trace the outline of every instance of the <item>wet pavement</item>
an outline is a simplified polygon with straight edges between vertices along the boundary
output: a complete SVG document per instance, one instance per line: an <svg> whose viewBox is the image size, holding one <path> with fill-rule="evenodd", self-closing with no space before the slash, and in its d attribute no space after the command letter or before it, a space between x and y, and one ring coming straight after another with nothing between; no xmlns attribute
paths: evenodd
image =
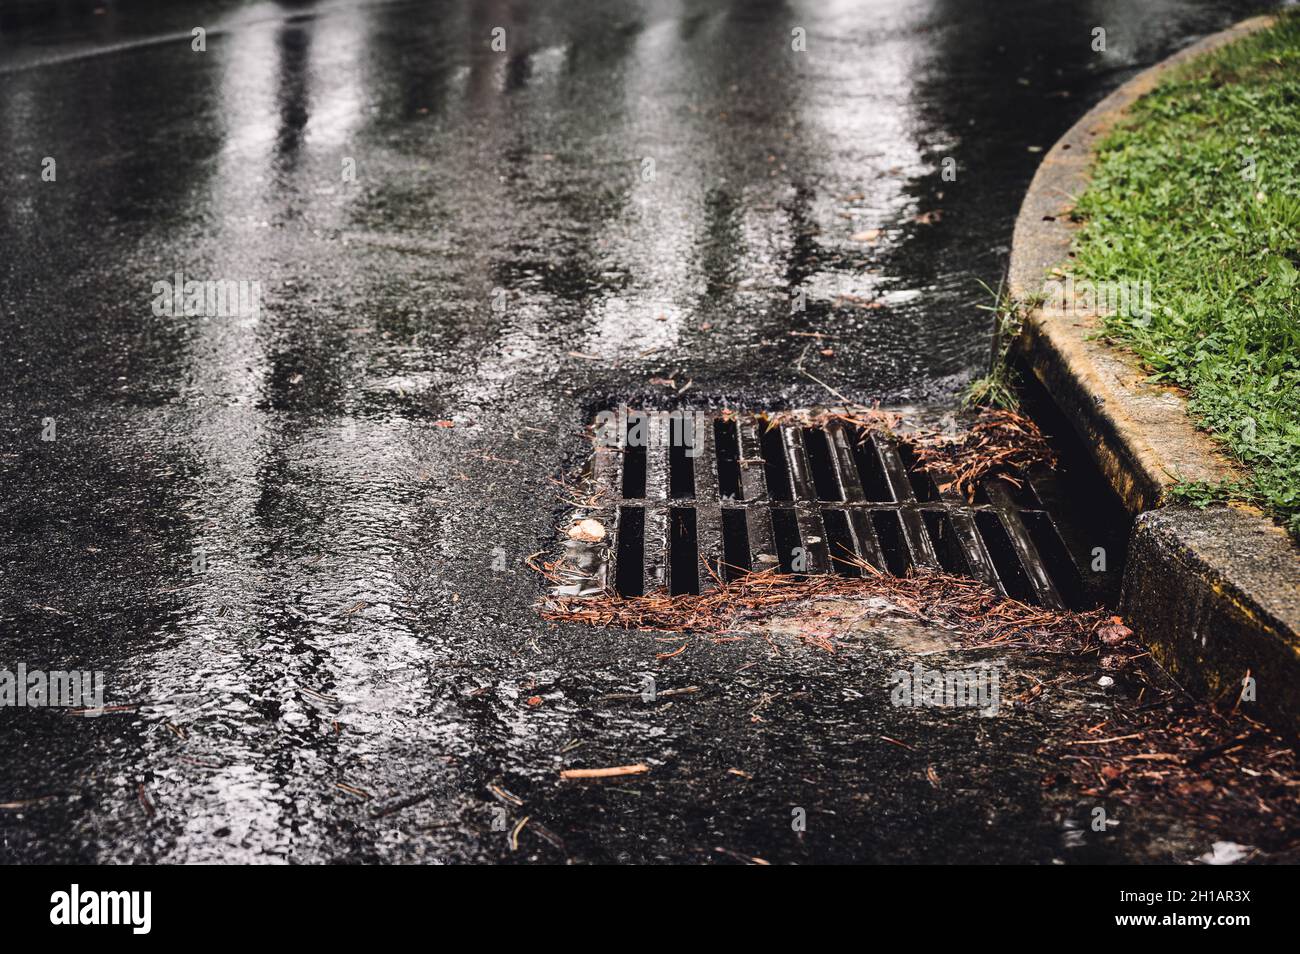
<svg viewBox="0 0 1300 954"><path fill-rule="evenodd" d="M669 660L655 635L544 624L533 609L543 587L524 559L551 546L567 507L554 481L583 462L583 425L608 405L790 407L830 397L798 365L854 401L949 406L988 359L990 327L982 281L997 285L1017 206L1040 155L1090 105L1140 68L1266 3L643 3L573 0L563 3L14 3L0 11L0 249L0 668L104 670L110 714L82 719L56 709L0 709L0 861L763 860L975 861L1184 860L1210 848L1177 819L1132 817L1103 837L1086 830L1089 805L1045 786L1044 738L1107 699L1085 661L1011 654L1009 672L1079 676L1078 688L1031 710L995 716L892 707L887 676L917 651L915 627L885 612L831 654L766 625L741 642L698 640ZM224 317L158 317L155 285L181 271L187 279L260 282L259 313ZM560 782L560 769L640 762L651 771L617 782ZM691 692L642 701L644 679ZM192 27L207 29L207 51L191 50ZM1089 46L1097 25L1107 28L1107 53Z"/></svg>

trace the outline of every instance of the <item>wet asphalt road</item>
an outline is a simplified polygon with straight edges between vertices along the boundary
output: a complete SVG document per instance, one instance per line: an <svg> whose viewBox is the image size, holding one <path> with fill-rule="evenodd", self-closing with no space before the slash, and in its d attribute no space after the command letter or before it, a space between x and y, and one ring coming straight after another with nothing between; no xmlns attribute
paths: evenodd
<svg viewBox="0 0 1300 954"><path fill-rule="evenodd" d="M552 480L582 463L582 425L609 404L773 407L818 404L827 392L794 371L813 330L827 335L832 356L812 352L808 369L854 399L948 405L987 359L990 327L979 280L997 284L1019 199L1043 150L1084 110L1137 69L1266 5L1220 2L643 3L573 0L563 3L16 3L0 11L0 437L0 667L103 669L109 705L137 706L89 720L50 710L0 710L0 861L91 861L834 860L1033 861L1188 859L1209 847L1173 819L1139 819L1100 839L1078 828L1090 805L1044 790L1041 742L1082 707L1105 711L1104 693L1084 690L1025 714L989 719L891 708L885 673L941 636L884 615L832 655L777 633L726 644L700 640L669 661L653 635L543 624L532 608L542 589L523 559L551 545L565 509ZM155 317L153 284L182 270L187 278L260 281L261 315L241 318ZM558 783L560 768L647 762L651 773L622 783ZM1006 657L1008 666L1044 676L1089 667L1075 660ZM648 673L664 688L701 688L657 704L609 697L638 692ZM514 849L500 827L530 817ZM191 27L207 28L207 52L191 51ZM1108 29L1108 52L1089 48L1096 25ZM807 809L807 832L791 831L792 807ZM794 288L805 290L807 311L789 314ZM806 29L807 52L791 50L792 28ZM507 30L504 54L488 46L496 26Z"/></svg>

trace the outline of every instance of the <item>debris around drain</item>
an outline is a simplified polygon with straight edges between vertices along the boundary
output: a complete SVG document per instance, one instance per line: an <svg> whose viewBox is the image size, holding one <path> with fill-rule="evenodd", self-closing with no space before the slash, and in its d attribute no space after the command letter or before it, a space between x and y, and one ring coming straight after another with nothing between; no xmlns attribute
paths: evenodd
<svg viewBox="0 0 1300 954"><path fill-rule="evenodd" d="M985 411L966 430L934 411L849 406L759 413L619 409L601 413L593 430L594 451L578 486L565 489L573 512L560 529L565 564L554 566L559 595L595 596L610 589L629 598L664 590L673 595L703 593L722 580L777 566L793 573L861 575L856 559L899 577L911 569L944 570L991 584L998 593L1052 608L1098 605L1098 583L1085 572L1088 558L1048 466L1053 453L1032 422L1009 412Z"/></svg>
<svg viewBox="0 0 1300 954"><path fill-rule="evenodd" d="M560 772L561 779L570 780L581 780L598 779L641 774L649 771L649 766L643 763L628 765L602 768L582 769L565 769Z"/></svg>
<svg viewBox="0 0 1300 954"><path fill-rule="evenodd" d="M605 527L597 520L588 518L580 521L569 528L568 533L569 539L585 542L598 542L604 539L606 532Z"/></svg>
<svg viewBox="0 0 1300 954"><path fill-rule="evenodd" d="M1300 850L1300 801L1294 794L1300 783L1300 759L1294 741L1238 712L1225 712L1172 691L1150 703L1149 696L1162 692L1148 683L1136 701L1121 701L1109 710L1109 718L1072 730L1084 737L1051 738L1039 751L1059 762L1061 770L1045 781L1051 786L1068 779L1084 797L1114 799L1130 805L1166 806L1190 826L1215 835L1228 832L1269 852L1277 852L1276 861L1293 861Z"/></svg>
<svg viewBox="0 0 1300 954"><path fill-rule="evenodd" d="M1123 620L1118 616L1113 616L1097 630L1097 636L1104 645L1111 646L1118 645L1133 636L1133 631L1123 624Z"/></svg>
<svg viewBox="0 0 1300 954"><path fill-rule="evenodd" d="M936 429L918 431L903 438L913 446L917 461L916 469L934 476L941 490L953 489L968 499L973 499L980 478L996 476L1019 485L1015 472L1024 472L1034 465L1055 466L1057 456L1032 420L1008 410L984 409L970 429L949 433Z"/></svg>
<svg viewBox="0 0 1300 954"><path fill-rule="evenodd" d="M1035 606L1002 596L980 581L938 572L919 572L906 577L890 577L865 565L863 577L805 576L768 571L750 573L699 595L670 595L662 593L631 597L608 593L586 596L553 596L543 602L539 612L549 620L638 629L712 634L741 631L759 614L798 602L831 599L880 599L916 618L958 627L964 642L976 645L1019 643L1065 650L1097 645L1097 630L1110 618L1104 610L1073 612Z"/></svg>

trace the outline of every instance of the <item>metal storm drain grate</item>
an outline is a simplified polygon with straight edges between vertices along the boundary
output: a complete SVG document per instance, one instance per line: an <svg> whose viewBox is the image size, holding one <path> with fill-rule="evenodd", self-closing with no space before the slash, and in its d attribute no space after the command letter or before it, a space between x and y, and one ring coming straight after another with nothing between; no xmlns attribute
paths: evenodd
<svg viewBox="0 0 1300 954"><path fill-rule="evenodd" d="M792 573L861 575L858 559L888 574L903 575L911 568L933 568L986 581L1004 595L1054 608L1083 603L1088 553L1077 531L1060 520L1059 491L1050 472L1019 474L1020 486L992 477L981 482L974 500L941 489L928 474L915 469L909 445L835 420L818 427L792 420L773 425L757 415L633 411L602 414L596 423L596 449L588 472L590 497L574 515L575 529L565 541L565 581L556 594L588 595L612 590L627 597L650 593L695 594L747 572L775 568Z"/></svg>

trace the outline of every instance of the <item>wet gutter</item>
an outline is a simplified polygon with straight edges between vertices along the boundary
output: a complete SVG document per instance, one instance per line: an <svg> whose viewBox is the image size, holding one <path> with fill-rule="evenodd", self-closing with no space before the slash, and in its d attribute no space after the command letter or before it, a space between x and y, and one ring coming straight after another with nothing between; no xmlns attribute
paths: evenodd
<svg viewBox="0 0 1300 954"><path fill-rule="evenodd" d="M1010 293L1026 318L1015 350L1090 450L1103 474L1136 520L1125 573L1120 611L1162 664L1191 691L1217 701L1234 702L1289 731L1300 731L1300 602L1300 549L1284 530L1257 509L1234 505L1197 509L1167 505L1168 490L1179 480L1224 481L1239 473L1210 437L1195 427L1179 389L1150 383L1136 356L1096 341L1095 306L1083 307L1074 288L1056 285L1045 299L1046 284L1067 261L1077 225L1070 221L1074 200L1087 186L1095 147L1131 104L1155 87L1168 71L1195 57L1271 25L1273 17L1254 17L1202 40L1131 79L1086 114L1048 151L1025 197L1015 225L1009 275Z"/></svg>

